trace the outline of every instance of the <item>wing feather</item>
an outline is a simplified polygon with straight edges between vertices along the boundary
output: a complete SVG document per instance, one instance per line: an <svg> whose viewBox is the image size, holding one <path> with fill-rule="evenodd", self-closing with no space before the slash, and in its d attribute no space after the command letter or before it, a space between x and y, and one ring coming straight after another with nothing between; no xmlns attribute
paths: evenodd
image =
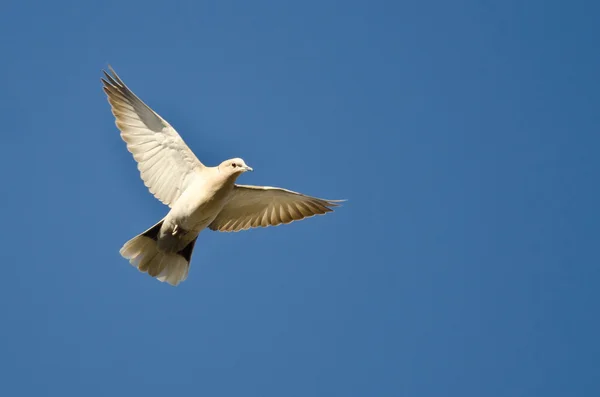
<svg viewBox="0 0 600 397"><path fill-rule="evenodd" d="M244 230L255 227L264 227L285 224L317 215L321 215L332 211L342 200L327 200L305 195L282 188L242 185L236 185L228 202L223 209L209 227L213 230L227 232Z"/></svg>
<svg viewBox="0 0 600 397"><path fill-rule="evenodd" d="M101 79L117 125L122 137L137 163L141 178L152 194L166 205L171 206L200 173L204 166L189 148L174 128L166 121L143 102L126 86L109 65L110 74L104 71L105 78Z"/></svg>

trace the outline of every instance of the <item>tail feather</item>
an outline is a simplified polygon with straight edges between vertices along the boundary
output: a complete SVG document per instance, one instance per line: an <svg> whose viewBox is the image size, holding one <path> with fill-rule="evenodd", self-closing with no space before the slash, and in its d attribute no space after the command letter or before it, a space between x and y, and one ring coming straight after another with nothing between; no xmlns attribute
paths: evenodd
<svg viewBox="0 0 600 397"><path fill-rule="evenodd" d="M121 255L140 271L146 273L162 282L166 282L174 286L176 286L187 278L191 256L195 244L196 238L191 242L182 250L176 253L164 253L159 250L157 244L157 236L163 221L161 221L143 233L126 242L120 251Z"/></svg>

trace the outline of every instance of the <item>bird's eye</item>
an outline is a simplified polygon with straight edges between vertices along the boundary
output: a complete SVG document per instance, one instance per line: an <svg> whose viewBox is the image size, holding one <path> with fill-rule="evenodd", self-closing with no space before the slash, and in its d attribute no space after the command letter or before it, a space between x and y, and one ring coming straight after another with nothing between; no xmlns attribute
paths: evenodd
<svg viewBox="0 0 600 397"><path fill-rule="evenodd" d="M232 167L236 168L238 166L236 165L238 164L234 163L233 162Z"/></svg>

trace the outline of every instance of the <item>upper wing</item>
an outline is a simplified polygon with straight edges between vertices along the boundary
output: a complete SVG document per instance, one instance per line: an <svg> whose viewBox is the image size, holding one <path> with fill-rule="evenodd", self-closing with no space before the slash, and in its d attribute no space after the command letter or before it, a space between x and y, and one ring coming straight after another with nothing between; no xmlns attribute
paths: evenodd
<svg viewBox="0 0 600 397"><path fill-rule="evenodd" d="M205 167L188 147L173 127L138 98L123 82L117 75L113 69L109 66L112 76L103 70L107 79L102 79L106 93L122 137L136 161L144 183L155 197L168 206L173 204L196 176L195 171L199 171Z"/></svg>
<svg viewBox="0 0 600 397"><path fill-rule="evenodd" d="M227 232L244 230L254 227L264 227L290 223L295 220L299 220L316 215L324 214L333 210L329 207L336 207L341 200L326 200L305 195L281 188L241 185L236 185L228 202L213 222L209 225L209 229Z"/></svg>

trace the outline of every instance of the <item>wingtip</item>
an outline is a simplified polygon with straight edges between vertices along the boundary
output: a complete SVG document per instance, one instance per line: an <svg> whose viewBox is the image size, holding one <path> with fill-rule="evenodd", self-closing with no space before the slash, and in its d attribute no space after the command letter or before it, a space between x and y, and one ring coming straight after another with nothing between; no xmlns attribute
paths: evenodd
<svg viewBox="0 0 600 397"><path fill-rule="evenodd" d="M112 68L111 64L106 64L106 68L102 68L101 71L105 74L109 73L107 71L107 70L111 72L113 72L113 68Z"/></svg>
<svg viewBox="0 0 600 397"><path fill-rule="evenodd" d="M112 66L109 64L107 64L107 66L108 72L106 69L102 69L103 74L104 74L109 81L122 82Z"/></svg>

